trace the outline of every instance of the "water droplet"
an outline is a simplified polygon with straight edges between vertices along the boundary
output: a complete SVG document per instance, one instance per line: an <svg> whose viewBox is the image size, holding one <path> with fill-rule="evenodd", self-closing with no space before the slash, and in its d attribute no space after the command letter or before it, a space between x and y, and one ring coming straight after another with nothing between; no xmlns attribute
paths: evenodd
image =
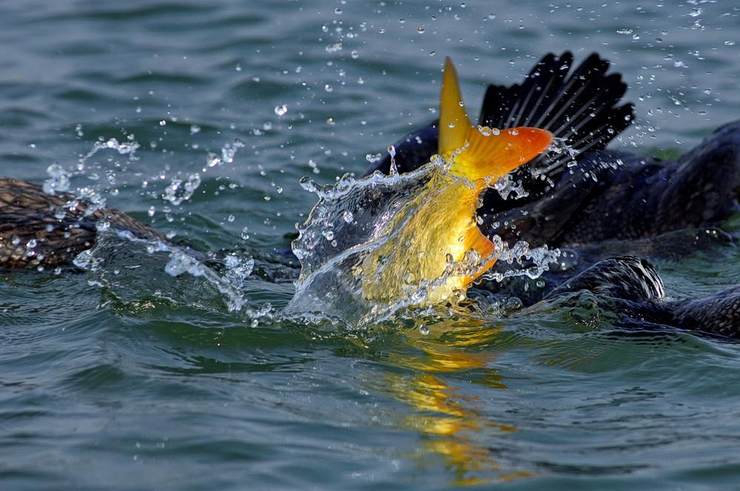
<svg viewBox="0 0 740 491"><path fill-rule="evenodd" d="M221 160L219 156L217 154L213 153L209 153L207 157L207 166L210 167L214 167L220 164L221 164Z"/></svg>
<svg viewBox="0 0 740 491"><path fill-rule="evenodd" d="M382 158L382 154L380 153L375 154L367 153L365 157L368 162L370 163L374 163L380 161Z"/></svg>
<svg viewBox="0 0 740 491"><path fill-rule="evenodd" d="M52 164L47 169L47 174L51 177L45 181L43 185L43 191L47 194L54 194L57 192L64 192L69 190L70 183L68 174L64 168L58 164Z"/></svg>
<svg viewBox="0 0 740 491"><path fill-rule="evenodd" d="M282 104L282 105L275 106L274 111L277 116L283 116L287 113L288 109L288 108L286 104Z"/></svg>

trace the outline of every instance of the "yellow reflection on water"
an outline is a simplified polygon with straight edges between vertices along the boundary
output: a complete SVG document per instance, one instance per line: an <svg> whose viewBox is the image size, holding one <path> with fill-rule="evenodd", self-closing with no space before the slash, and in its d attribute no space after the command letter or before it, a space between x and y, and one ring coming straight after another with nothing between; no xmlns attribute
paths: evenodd
<svg viewBox="0 0 740 491"><path fill-rule="evenodd" d="M494 481L508 481L531 476L530 472L504 468L493 457L493 452L475 440L474 435L497 433L510 433L517 430L514 426L495 422L475 409L479 401L475 398L463 394L460 388L444 379L445 375L475 370L475 382L494 389L505 389L502 379L492 366L493 354L489 351L472 352L471 348L488 344L500 334L500 326L486 326L482 320L464 319L433 325L434 335L423 335L418 330L408 331L407 336L410 352L394 352L389 357L392 364L413 370L413 374L387 374L387 390L397 398L412 407L416 412L403 420L404 425L419 432L423 437L423 444L419 451L421 457L430 454L439 455L454 475L453 484L463 486L479 484Z"/></svg>

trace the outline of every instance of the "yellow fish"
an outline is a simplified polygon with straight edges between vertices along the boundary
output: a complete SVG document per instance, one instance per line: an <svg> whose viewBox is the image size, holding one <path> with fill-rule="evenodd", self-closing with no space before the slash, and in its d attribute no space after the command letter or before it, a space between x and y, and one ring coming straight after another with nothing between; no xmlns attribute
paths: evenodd
<svg viewBox="0 0 740 491"><path fill-rule="evenodd" d="M489 186L508 173L537 156L549 147L553 138L550 132L536 128L522 127L500 130L473 126L464 108L456 72L451 60L446 58L441 89L438 153L450 164L448 168L435 169L428 182L415 197L411 199L381 233L387 236L393 233L393 240L389 240L366 256L362 263L362 295L367 300L378 302L391 302L421 291L420 304L442 304L455 295L463 294L472 282L495 264L494 244L480 232L475 220L480 194Z"/></svg>

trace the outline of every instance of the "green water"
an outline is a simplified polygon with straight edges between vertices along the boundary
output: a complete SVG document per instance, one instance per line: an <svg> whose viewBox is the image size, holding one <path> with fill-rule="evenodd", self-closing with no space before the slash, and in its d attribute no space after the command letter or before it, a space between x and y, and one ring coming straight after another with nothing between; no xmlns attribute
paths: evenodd
<svg viewBox="0 0 740 491"><path fill-rule="evenodd" d="M276 322L247 311L230 312L222 295L201 279L167 276L163 262L134 251L101 287L100 275L69 271L0 273L0 488L5 489L444 489L457 486L498 484L511 489L736 489L740 484L740 346L688 335L620 336L610 333L611 313L593 309L536 309L499 320L461 318L429 324L430 334L392 323L362 333L327 323ZM469 105L476 106L488 81L515 82L547 51L571 49L581 58L597 49L624 74L640 121L613 145L643 152L684 152L718 126L740 115L739 7L732 2L498 2L351 2L6 0L0 4L0 174L42 182L53 162L72 170L99 138L137 141L136 161L107 149L85 160L86 170L72 179L73 187L93 187L113 205L204 251L235 250L244 258L280 247L316 199L297 184L304 174L326 183L346 172L364 172L367 153L379 152L413 126L433 118L443 55L456 59ZM657 262L670 296L680 298L713 292L740 281L740 252L726 244L682 260ZM172 179L200 172L209 157L237 139L244 143L231 163L209 168L193 198L176 207L160 197ZM243 286L248 309L285 307L293 291L290 281L274 283L251 278Z"/></svg>

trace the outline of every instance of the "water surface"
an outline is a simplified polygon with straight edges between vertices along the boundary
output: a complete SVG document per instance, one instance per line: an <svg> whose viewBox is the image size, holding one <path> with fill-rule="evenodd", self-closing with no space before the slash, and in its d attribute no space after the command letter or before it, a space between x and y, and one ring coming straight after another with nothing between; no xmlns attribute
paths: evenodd
<svg viewBox="0 0 740 491"><path fill-rule="evenodd" d="M515 489L733 488L740 477L740 347L683 333L637 337L613 334L611 315L584 302L583 309L543 308L505 318L453 318L425 326L400 321L361 331L331 324L273 321L258 312L285 307L292 294L292 283L245 278L240 291L248 304L240 312L229 311L229 298L202 278L166 274L167 260L131 246L104 275L74 271L0 273L0 446L3 489L445 489L457 486L500 483ZM536 59L551 50L573 50L580 59L595 49L612 61L631 87L626 97L636 103L638 122L614 145L644 153L685 151L740 112L739 7L730 2L495 2L317 2L5 0L0 7L0 174L42 182L51 163L73 172L72 188L83 188L203 251L231 251L241 261L287 246L289 235L316 199L297 183L302 175L327 184L346 172L362 173L374 156L414 126L435 118L442 56L451 55L458 65L468 105L475 108L488 81L517 82ZM674 299L704 294L738 283L740 255L733 246L719 246L677 263L665 260L657 264ZM202 181L192 198L176 204L167 186L197 174ZM133 158L112 148L93 149L114 137L118 143L138 144Z"/></svg>

